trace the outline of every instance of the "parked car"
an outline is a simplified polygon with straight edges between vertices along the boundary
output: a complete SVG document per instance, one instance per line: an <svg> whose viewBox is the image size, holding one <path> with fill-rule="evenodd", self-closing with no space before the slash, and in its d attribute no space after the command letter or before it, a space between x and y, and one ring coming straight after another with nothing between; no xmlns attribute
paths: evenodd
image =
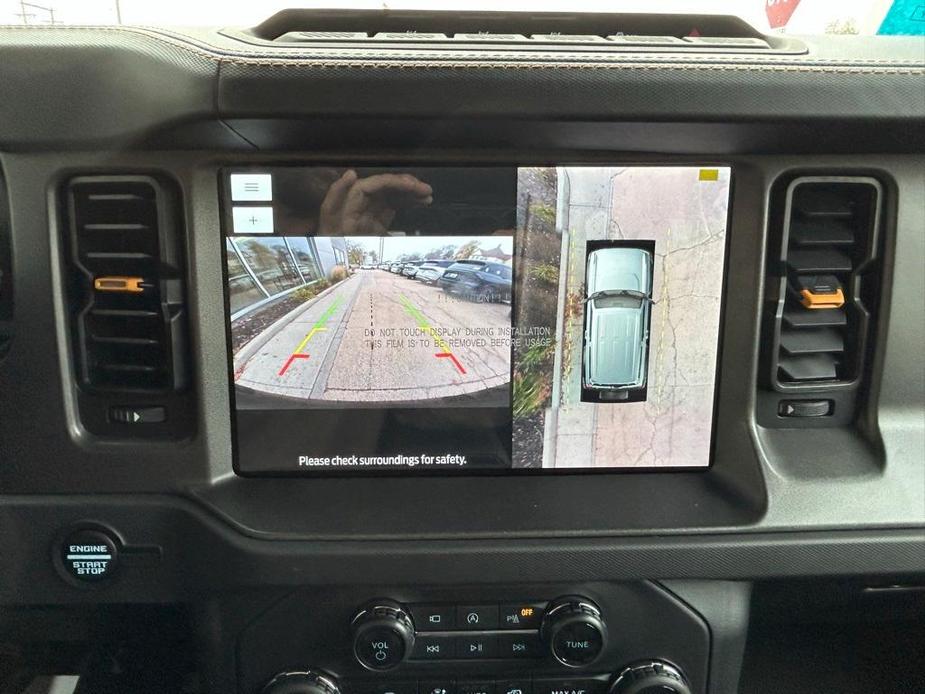
<svg viewBox="0 0 925 694"><path fill-rule="evenodd" d="M446 292L465 296L470 299L485 303L503 301L510 301L512 293L512 272L510 267L497 262L472 260L462 260L450 265L436 283Z"/></svg>
<svg viewBox="0 0 925 694"><path fill-rule="evenodd" d="M362 270L370 270L374 269L374 266L370 264L364 264L360 266L361 271Z"/></svg>
<svg viewBox="0 0 925 694"><path fill-rule="evenodd" d="M387 263L381 263L376 266L380 270L388 270L391 264Z"/></svg>
<svg viewBox="0 0 925 694"><path fill-rule="evenodd" d="M402 268L401 274L406 277L410 278L414 278L419 268L423 263L423 261L411 261L405 263Z"/></svg>
<svg viewBox="0 0 925 694"><path fill-rule="evenodd" d="M632 391L646 387L647 359L651 308L652 274L652 256L649 251L637 248L614 247L595 250L588 254L586 270L586 288L582 380L584 388L601 392L606 399L627 399Z"/></svg>
<svg viewBox="0 0 925 694"><path fill-rule="evenodd" d="M391 273L400 273L402 269L403 264L401 263L392 263L388 268Z"/></svg>
<svg viewBox="0 0 925 694"><path fill-rule="evenodd" d="M434 284L455 261L451 260L426 260L420 267L414 278L428 284Z"/></svg>

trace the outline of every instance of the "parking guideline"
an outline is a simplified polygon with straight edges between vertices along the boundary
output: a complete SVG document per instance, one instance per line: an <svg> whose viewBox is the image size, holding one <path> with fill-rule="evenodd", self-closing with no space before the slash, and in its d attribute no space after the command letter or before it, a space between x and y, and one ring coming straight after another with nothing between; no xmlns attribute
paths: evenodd
<svg viewBox="0 0 925 694"><path fill-rule="evenodd" d="M342 302L342 296L338 295L331 304L319 318L286 361L278 373L278 376L284 376L296 359L308 359L310 355L301 352L307 346L311 339L316 333L326 331L325 325L332 316Z"/></svg>
<svg viewBox="0 0 925 694"><path fill-rule="evenodd" d="M421 329L429 333L433 338L438 347L443 351L434 355L437 358L449 358L453 363L457 370L462 374L466 373L465 369L452 352L449 346L439 335L429 323L426 318L403 294L399 294L400 299L404 308L415 321Z"/></svg>

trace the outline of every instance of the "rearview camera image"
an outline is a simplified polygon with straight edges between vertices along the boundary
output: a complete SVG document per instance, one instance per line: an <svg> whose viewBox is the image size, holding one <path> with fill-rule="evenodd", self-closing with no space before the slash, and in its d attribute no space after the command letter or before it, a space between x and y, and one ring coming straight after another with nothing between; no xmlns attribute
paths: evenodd
<svg viewBox="0 0 925 694"><path fill-rule="evenodd" d="M268 406L272 397L280 407L393 406L415 405L425 401L434 405L510 407L511 316L513 237L284 237L275 241L276 252L260 236L229 239L229 254L237 254L240 263L267 268L274 274L313 277L282 299L242 313L230 323L234 342L234 380L242 404L259 401ZM289 252L295 247L303 250L299 257Z"/></svg>

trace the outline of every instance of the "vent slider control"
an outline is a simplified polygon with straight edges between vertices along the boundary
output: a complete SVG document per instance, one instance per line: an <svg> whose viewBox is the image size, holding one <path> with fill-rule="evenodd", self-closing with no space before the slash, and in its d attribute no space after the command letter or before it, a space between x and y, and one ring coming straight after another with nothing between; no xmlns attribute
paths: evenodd
<svg viewBox="0 0 925 694"><path fill-rule="evenodd" d="M842 307L845 302L844 293L841 284L835 275L805 275L798 277L797 282L799 289L800 302L805 308L813 310L826 309L834 309Z"/></svg>
<svg viewBox="0 0 925 694"><path fill-rule="evenodd" d="M150 288L152 285L144 283L144 279L140 277L108 276L94 278L94 287L95 291L134 293L140 293L144 292L146 288Z"/></svg>

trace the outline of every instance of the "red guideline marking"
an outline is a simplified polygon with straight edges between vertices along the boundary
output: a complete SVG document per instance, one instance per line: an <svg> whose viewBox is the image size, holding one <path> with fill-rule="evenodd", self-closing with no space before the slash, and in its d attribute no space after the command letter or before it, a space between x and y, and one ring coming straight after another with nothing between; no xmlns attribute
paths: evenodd
<svg viewBox="0 0 925 694"><path fill-rule="evenodd" d="M306 354L297 353L291 355L287 360L281 370L279 371L278 376L283 376L292 364L296 359L308 359L310 355Z"/></svg>
<svg viewBox="0 0 925 694"><path fill-rule="evenodd" d="M440 358L449 358L454 364L458 370L461 374L465 374L466 372L462 365L455 356L451 353L441 353L435 354L435 357Z"/></svg>

